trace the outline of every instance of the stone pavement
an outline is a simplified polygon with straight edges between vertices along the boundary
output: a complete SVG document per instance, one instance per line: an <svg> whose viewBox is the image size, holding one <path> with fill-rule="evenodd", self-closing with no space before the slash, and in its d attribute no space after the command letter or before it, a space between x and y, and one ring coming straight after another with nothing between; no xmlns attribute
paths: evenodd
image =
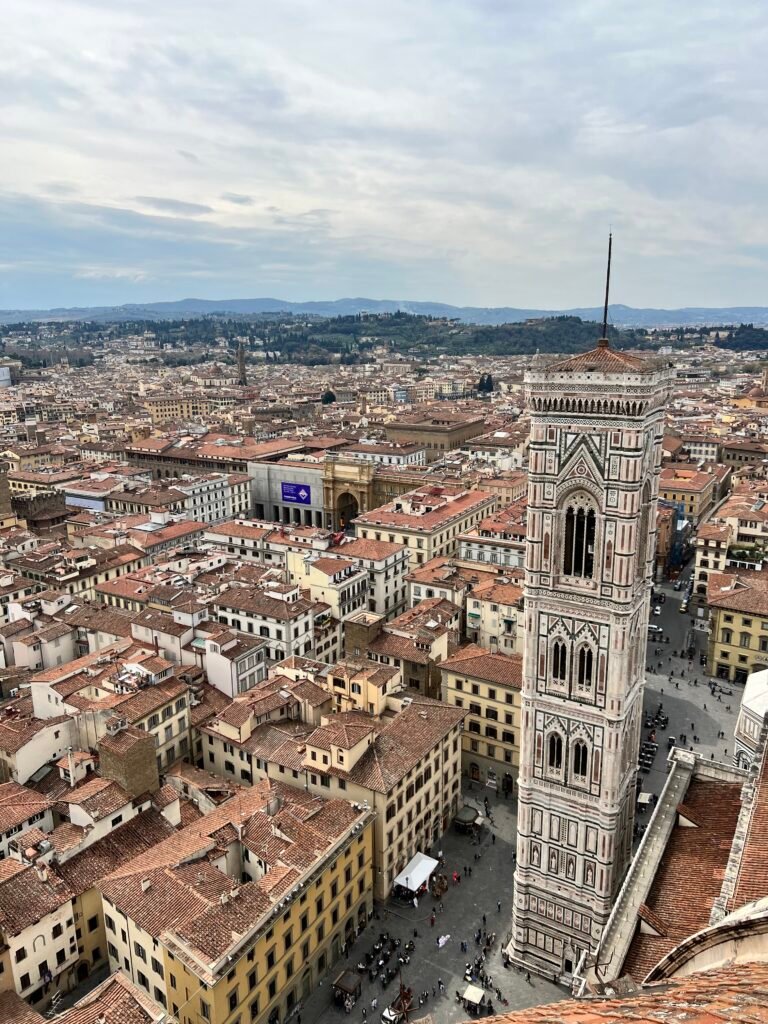
<svg viewBox="0 0 768 1024"><path fill-rule="evenodd" d="M734 745L733 736L744 686L711 678L706 673L706 666L700 664L699 655L706 651L708 633L697 628L692 631L697 651L691 661L679 656L687 634L693 625L691 617L678 612L683 594L674 591L672 585L666 584L659 588L667 599L661 606L661 616L651 616L651 622L659 625L671 641L668 645L651 639L647 645L644 711L654 713L660 701L670 720L666 731L656 730L659 749L650 772L642 775L644 791L659 794L666 780L667 738L674 736L678 745L691 749L705 759L732 764ZM709 684L717 684L718 690L713 697ZM687 735L686 744L681 743L681 734ZM643 728L643 739L647 738L649 730ZM720 692L721 686L731 694ZM724 739L718 736L721 731L725 733Z"/></svg>
<svg viewBox="0 0 768 1024"><path fill-rule="evenodd" d="M404 984L417 993L429 990L429 999L422 1010L432 1012L439 1024L455 1024L469 1017L454 995L465 990L464 965L479 952L473 937L485 913L487 931L496 931L496 939L485 968L508 1002L506 1007L493 996L494 1012L519 1009L564 998L569 994L564 988L534 976L528 984L523 973L502 966L500 951L510 935L511 924L516 807L513 799L507 801L476 783L474 789L465 789L465 801L482 809L484 796L488 794L496 839L494 844L487 829L481 845L473 845L471 839L451 828L432 852L442 849L449 878L454 870L462 871L462 882L456 886L451 885L443 898L443 912L439 911L439 901L422 899L418 908L393 899L377 907L373 922L351 947L349 957L333 967L301 1009L302 1022L329 1024L351 1019L357 1024L363 1022L362 1007L366 1008L368 1022L376 1024L384 1007L398 995L397 978L385 990L364 973L362 997L349 1016L334 1006L329 985L343 967L353 969L371 947L382 930L406 942L417 929L416 948L402 974ZM450 935L450 941L440 949L435 942L440 935ZM447 993L431 995L441 977ZM429 925L433 904L437 909L435 927ZM469 943L469 954L461 953L460 941ZM472 868L472 877L463 878L463 867ZM373 1012L370 999L378 997L378 1008Z"/></svg>

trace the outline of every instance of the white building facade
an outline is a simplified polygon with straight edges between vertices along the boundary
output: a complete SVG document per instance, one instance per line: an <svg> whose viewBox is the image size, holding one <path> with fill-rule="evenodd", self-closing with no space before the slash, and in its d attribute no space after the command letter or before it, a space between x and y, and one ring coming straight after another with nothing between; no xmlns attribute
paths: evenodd
<svg viewBox="0 0 768 1024"><path fill-rule="evenodd" d="M593 351L545 365L535 362L526 379L531 425L525 592L525 634L516 876L511 956L529 969L548 975L571 976L581 956L596 947L631 855L649 598L655 548L656 513L664 410L669 391L669 371L615 350L603 339Z"/></svg>

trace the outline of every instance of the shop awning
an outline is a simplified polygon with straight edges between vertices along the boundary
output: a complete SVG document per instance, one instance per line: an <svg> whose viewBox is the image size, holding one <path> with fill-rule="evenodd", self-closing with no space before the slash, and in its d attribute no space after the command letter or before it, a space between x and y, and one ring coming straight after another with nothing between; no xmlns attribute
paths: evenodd
<svg viewBox="0 0 768 1024"><path fill-rule="evenodd" d="M394 879L394 884L416 893L423 884L427 883L431 875L438 866L438 861L420 852L415 855L400 874Z"/></svg>

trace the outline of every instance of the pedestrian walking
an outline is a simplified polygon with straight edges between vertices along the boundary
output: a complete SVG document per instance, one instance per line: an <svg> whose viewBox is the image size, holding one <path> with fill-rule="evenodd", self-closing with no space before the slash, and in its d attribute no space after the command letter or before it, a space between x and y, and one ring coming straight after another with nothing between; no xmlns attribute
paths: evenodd
<svg viewBox="0 0 768 1024"><path fill-rule="evenodd" d="M467 876L468 870L467 866L465 865L463 868L463 872L465 877Z"/></svg>
<svg viewBox="0 0 768 1024"><path fill-rule="evenodd" d="M442 913L444 909L444 905L442 901L441 901L439 905L439 912Z"/></svg>
<svg viewBox="0 0 768 1024"><path fill-rule="evenodd" d="M483 925L485 928L487 921L486 914L485 913L482 915L482 919Z"/></svg>
<svg viewBox="0 0 768 1024"><path fill-rule="evenodd" d="M367 1009L366 1007L362 1007L362 1011L363 1021L366 1021L367 1017Z"/></svg>
<svg viewBox="0 0 768 1024"><path fill-rule="evenodd" d="M527 970L525 979L527 983L531 983L531 978L530 971L529 973Z"/></svg>
<svg viewBox="0 0 768 1024"><path fill-rule="evenodd" d="M497 910L500 914L501 911L501 900L497 901Z"/></svg>
<svg viewBox="0 0 768 1024"><path fill-rule="evenodd" d="M495 845L496 837L495 833L492 833L492 844Z"/></svg>
<svg viewBox="0 0 768 1024"><path fill-rule="evenodd" d="M378 999L374 996L371 1001L371 1010L375 1012L377 1008L378 1004Z"/></svg>
<svg viewBox="0 0 768 1024"><path fill-rule="evenodd" d="M436 918L434 911L431 915L430 920L430 924L433 928L434 927Z"/></svg>
<svg viewBox="0 0 768 1024"><path fill-rule="evenodd" d="M469 878L470 877L472 876L472 870L471 865L468 869Z"/></svg>

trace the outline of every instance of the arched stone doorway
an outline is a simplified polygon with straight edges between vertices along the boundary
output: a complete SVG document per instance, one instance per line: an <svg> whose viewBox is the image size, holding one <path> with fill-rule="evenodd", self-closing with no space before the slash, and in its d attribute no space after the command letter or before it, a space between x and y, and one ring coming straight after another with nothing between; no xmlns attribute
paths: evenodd
<svg viewBox="0 0 768 1024"><path fill-rule="evenodd" d="M336 504L337 524L339 529L346 529L349 524L355 519L359 512L359 505L358 501L354 495L348 491L344 491L338 496Z"/></svg>

